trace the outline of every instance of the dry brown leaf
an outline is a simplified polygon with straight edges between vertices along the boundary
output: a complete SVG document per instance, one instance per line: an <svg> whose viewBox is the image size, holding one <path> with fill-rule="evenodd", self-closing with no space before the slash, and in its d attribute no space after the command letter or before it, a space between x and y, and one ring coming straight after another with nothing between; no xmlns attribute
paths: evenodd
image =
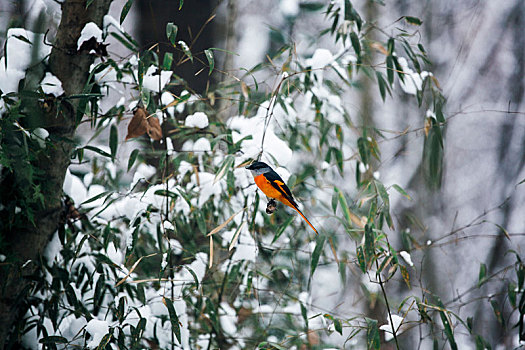
<svg viewBox="0 0 525 350"><path fill-rule="evenodd" d="M371 47L384 54L384 55L388 55L388 52L381 44L377 42L374 42L370 44Z"/></svg>
<svg viewBox="0 0 525 350"><path fill-rule="evenodd" d="M156 116L151 116L146 119L147 120L148 128L147 132L150 137L154 140L159 142L162 138L162 131L161 126L159 120Z"/></svg>
<svg viewBox="0 0 525 350"><path fill-rule="evenodd" d="M134 115L130 122L128 126L128 132L126 138L126 140L144 135L148 130L148 123L146 120L147 114L144 108L139 107L134 111Z"/></svg>
<svg viewBox="0 0 525 350"><path fill-rule="evenodd" d="M158 254L156 253L154 253L149 255L141 257L134 263L132 267L129 271L127 275L118 282L115 286L116 287L117 287L126 281L127 279L133 272L141 261L142 259L147 258Z"/></svg>
<svg viewBox="0 0 525 350"><path fill-rule="evenodd" d="M241 232L246 223L246 221L243 221L241 225L238 228L231 242L229 247L229 251L231 251L234 247Z"/></svg>
<svg viewBox="0 0 525 350"><path fill-rule="evenodd" d="M210 246L209 263L209 268L211 268L213 264L214 252L213 240L213 236L211 234L210 236L210 243L209 241Z"/></svg>
<svg viewBox="0 0 525 350"><path fill-rule="evenodd" d="M426 118L425 120L424 127L424 132L426 137L428 137L428 135L432 125L431 120L430 118Z"/></svg>
<svg viewBox="0 0 525 350"><path fill-rule="evenodd" d="M241 91L244 98L247 99L249 98L249 88L245 82L241 81Z"/></svg>
<svg viewBox="0 0 525 350"><path fill-rule="evenodd" d="M233 219L233 218L244 210L246 209L244 208L239 211L235 213L231 216L223 223L218 226L211 231L209 232L207 236L210 236L221 230L227 226Z"/></svg>

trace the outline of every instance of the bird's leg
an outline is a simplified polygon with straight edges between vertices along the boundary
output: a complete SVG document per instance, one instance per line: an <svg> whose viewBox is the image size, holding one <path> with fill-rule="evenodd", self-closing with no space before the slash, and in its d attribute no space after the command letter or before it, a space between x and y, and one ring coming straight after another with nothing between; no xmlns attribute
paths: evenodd
<svg viewBox="0 0 525 350"><path fill-rule="evenodd" d="M270 215L273 214L277 207L277 205L276 201L272 198L271 197L268 201L266 209L266 213Z"/></svg>

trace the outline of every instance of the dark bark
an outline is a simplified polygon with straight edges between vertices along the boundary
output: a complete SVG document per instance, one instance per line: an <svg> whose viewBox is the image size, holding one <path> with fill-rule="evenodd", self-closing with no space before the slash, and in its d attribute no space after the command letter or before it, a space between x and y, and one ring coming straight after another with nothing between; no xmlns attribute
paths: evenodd
<svg viewBox="0 0 525 350"><path fill-rule="evenodd" d="M0 179L0 189L2 204L27 199L34 217L33 222L22 212L22 218L12 222L4 222L0 225L3 248L3 253L8 258L2 265L0 271L0 348L4 348L9 333L15 321L24 311L24 300L31 288L31 282L27 277L36 273L45 247L52 235L59 227L63 210L62 201L62 187L66 171L70 163L70 157L74 144L70 141L77 126L76 121L75 105L65 99L52 101L52 107L34 104L42 109L38 113L42 116L34 121L38 127L47 129L53 142L31 162L30 166L37 175L33 177L34 184L40 187L44 200L40 202L23 198L29 193L20 180L21 175L14 171L9 172L5 171ZM76 53L77 41L86 23L94 22L101 27L103 16L108 12L111 0L95 0L87 10L85 0L65 0L62 5L62 16L49 60L50 71L61 80L66 96L82 92L87 80L90 66L94 60L94 56L83 53Z"/></svg>

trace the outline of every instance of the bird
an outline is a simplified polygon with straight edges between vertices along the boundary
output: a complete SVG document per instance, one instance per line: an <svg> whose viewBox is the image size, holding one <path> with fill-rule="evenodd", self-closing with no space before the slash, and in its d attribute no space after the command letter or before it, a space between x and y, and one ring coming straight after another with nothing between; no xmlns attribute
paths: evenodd
<svg viewBox="0 0 525 350"><path fill-rule="evenodd" d="M257 161L246 167L246 169L250 170L259 189L268 197L279 201L297 211L313 230L318 234L317 230L299 209L297 203L296 203L290 190L283 180L270 166L263 162ZM269 212L267 207L267 213L270 213L274 211Z"/></svg>

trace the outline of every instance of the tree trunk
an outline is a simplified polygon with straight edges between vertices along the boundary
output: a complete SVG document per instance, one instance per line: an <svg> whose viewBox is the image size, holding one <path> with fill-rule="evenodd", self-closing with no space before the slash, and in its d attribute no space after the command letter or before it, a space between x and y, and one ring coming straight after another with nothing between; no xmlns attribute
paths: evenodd
<svg viewBox="0 0 525 350"><path fill-rule="evenodd" d="M52 107L41 105L40 118L35 126L47 129L53 144L48 146L29 166L34 172L34 185L39 187L44 199L40 202L26 198L29 192L20 179L22 174L17 174L16 170L8 171L4 170L0 179L1 202L4 206L12 201L31 203L14 222L1 221L2 253L8 257L0 267L0 348L4 348L7 343L8 334L17 318L23 315L26 296L32 285L31 280L27 278L37 272L44 249L52 235L58 229L63 211L62 198L62 188L66 171L70 163L70 155L74 146L71 140L77 127L76 116L76 104L68 102L67 98L52 100ZM77 53L77 41L86 23L94 22L101 28L104 15L108 12L111 0L96 0L86 9L86 0L65 0L62 4L62 17L49 59L49 67L51 72L60 79L66 96L81 93L87 81L90 66L94 61L94 56L86 53ZM32 212L33 220L29 218L28 212ZM6 214L1 212L0 217L4 218Z"/></svg>

